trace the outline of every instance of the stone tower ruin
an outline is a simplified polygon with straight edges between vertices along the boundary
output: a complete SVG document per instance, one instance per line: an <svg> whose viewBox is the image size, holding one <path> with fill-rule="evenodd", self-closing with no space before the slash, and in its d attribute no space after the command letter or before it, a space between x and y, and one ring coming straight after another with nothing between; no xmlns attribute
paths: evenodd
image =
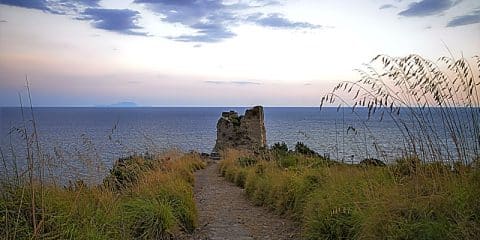
<svg viewBox="0 0 480 240"><path fill-rule="evenodd" d="M216 152L224 150L228 148L251 150L255 151L266 147L266 132L264 122L264 112L262 106L256 106L251 109L247 109L244 116L239 116L237 112L233 111L227 112L223 112L221 117L217 123L217 137L214 149Z"/></svg>

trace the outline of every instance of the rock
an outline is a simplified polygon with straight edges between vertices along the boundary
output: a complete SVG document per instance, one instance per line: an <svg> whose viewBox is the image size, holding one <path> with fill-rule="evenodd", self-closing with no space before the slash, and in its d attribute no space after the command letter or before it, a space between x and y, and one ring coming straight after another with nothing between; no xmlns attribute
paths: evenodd
<svg viewBox="0 0 480 240"><path fill-rule="evenodd" d="M264 114L262 106L256 106L251 109L246 110L245 115L240 117L236 111L223 112L221 117L217 123L217 137L214 151L218 152L225 149L230 148L248 150L258 150L266 147L266 132L264 124Z"/></svg>
<svg viewBox="0 0 480 240"><path fill-rule="evenodd" d="M383 161L373 158L368 158L363 160L359 163L362 165L373 166L386 166L386 165Z"/></svg>
<svg viewBox="0 0 480 240"><path fill-rule="evenodd" d="M208 159L217 161L221 159L220 154L216 152L213 152L210 154L210 158Z"/></svg>

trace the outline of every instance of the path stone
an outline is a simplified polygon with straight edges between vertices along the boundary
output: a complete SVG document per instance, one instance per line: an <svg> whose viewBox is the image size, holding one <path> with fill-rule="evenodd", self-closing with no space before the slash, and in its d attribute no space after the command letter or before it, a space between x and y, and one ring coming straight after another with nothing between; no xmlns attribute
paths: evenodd
<svg viewBox="0 0 480 240"><path fill-rule="evenodd" d="M195 173L195 195L199 217L199 227L190 239L206 239L219 240L238 239L242 240L253 239L299 239L299 235L298 228L291 221L284 219L272 213L261 207L254 206L247 200L243 189L237 187L233 184L228 182L217 174L217 164L211 164L206 168Z"/></svg>

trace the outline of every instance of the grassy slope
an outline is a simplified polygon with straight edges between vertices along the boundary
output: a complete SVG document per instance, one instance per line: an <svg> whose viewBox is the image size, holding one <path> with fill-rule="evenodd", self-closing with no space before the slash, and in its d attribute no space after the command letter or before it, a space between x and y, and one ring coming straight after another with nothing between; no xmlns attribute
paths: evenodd
<svg viewBox="0 0 480 240"><path fill-rule="evenodd" d="M389 167L356 166L336 164L317 157L311 157L290 153L271 156L269 161L252 158L235 151L228 151L218 170L229 180L246 189L247 196L256 204L266 206L279 213L291 216L302 225L304 239L474 239L480 235L480 170L462 167L453 172L448 168L439 164L425 165L414 159L405 159Z"/></svg>
<svg viewBox="0 0 480 240"><path fill-rule="evenodd" d="M43 202L37 186L36 189L36 215L38 230L35 235L32 219L31 193L29 184L11 185L5 185L0 200L0 235L7 239L31 239L34 235L43 238L68 239L127 239L131 238L150 239L162 239L177 235L182 231L189 232L193 231L197 223L197 219L193 193L193 171L204 167L204 163L198 154L188 154L174 157L133 157L126 160L124 165L115 167L102 186L94 187L88 187L79 182L67 188L49 185L45 187Z"/></svg>

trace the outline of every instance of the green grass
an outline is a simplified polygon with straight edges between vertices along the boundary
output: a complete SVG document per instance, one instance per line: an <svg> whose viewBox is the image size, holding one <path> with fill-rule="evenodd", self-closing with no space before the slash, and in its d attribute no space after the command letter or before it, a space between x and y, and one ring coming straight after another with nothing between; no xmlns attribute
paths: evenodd
<svg viewBox="0 0 480 240"><path fill-rule="evenodd" d="M246 194L255 204L267 207L279 214L283 214L293 219L302 226L302 238L309 239L474 239L480 235L480 171L475 167L459 166L453 170L439 163L428 164L412 159L404 159L395 164L384 167L336 164L317 156L308 156L293 152L271 156L269 161L258 159L251 165L244 165L245 152L228 151L219 166L219 171L227 179L246 189ZM284 164L285 159L296 159L294 163Z"/></svg>
<svg viewBox="0 0 480 240"><path fill-rule="evenodd" d="M2 194L0 198L0 235L4 239L30 239L34 238L59 239L168 239L177 235L182 232L191 233L197 225L197 217L195 204L193 196L193 171L204 167L204 163L198 154L187 154L182 156L169 157L137 156L129 158L122 164L117 163L101 186L87 186L79 182L68 187L64 187L53 185L44 185L43 198L39 186L35 187L36 195L35 208L37 232L34 231L30 187L27 182L17 185L12 185L7 183L2 186Z"/></svg>

